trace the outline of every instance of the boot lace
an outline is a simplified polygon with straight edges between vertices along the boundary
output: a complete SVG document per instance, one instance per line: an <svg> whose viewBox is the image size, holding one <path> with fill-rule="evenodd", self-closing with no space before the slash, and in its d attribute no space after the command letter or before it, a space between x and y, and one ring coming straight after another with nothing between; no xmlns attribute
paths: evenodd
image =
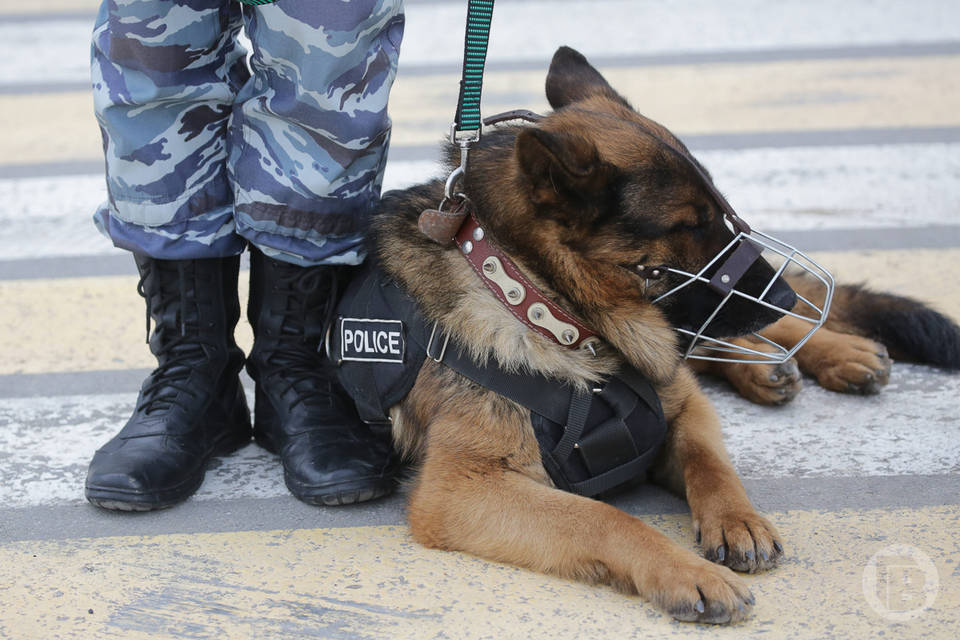
<svg viewBox="0 0 960 640"><path fill-rule="evenodd" d="M298 269L278 274L273 286L282 294L287 306L283 314L280 334L269 336L275 341L265 360L270 367L267 377L281 377L284 381L280 393L285 394L292 389L297 390L297 397L290 405L290 409L300 404L330 406L337 400L332 381L334 375L326 358L318 351L324 327L335 307L339 289L336 276L329 278L331 283L328 290L321 286L329 276L323 272L329 267L307 268L305 273Z"/></svg>
<svg viewBox="0 0 960 640"><path fill-rule="evenodd" d="M170 305L178 304L177 335L172 334L175 328L161 322L155 327L156 353L159 364L150 374L147 382L142 388L137 410L148 415L170 409L173 405L185 408L182 393L196 398L196 392L187 385L187 381L197 362L205 360L207 356L198 334L198 328L187 324L186 304L197 304L197 300L188 297L186 265L180 262L176 266L176 291L173 291L173 274L170 269L152 263L145 266L137 285L137 292L146 300L146 342L151 344L151 320L155 311L162 318ZM152 276L158 279L153 288L157 291L152 295L146 291L145 284Z"/></svg>

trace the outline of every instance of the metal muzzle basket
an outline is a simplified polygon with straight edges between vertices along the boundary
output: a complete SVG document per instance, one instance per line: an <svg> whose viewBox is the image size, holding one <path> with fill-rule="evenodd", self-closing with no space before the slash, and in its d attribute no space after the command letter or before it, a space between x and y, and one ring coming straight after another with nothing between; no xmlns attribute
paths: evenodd
<svg viewBox="0 0 960 640"><path fill-rule="evenodd" d="M742 231L696 274L667 266L662 267L666 272L682 276L686 280L654 299L656 303L697 282L706 284L715 290L718 277L730 286L723 287L723 299L696 331L677 327L678 332L690 339L684 357L691 359L745 363L777 363L790 359L827 319L835 286L833 276L814 260L794 247L773 237L754 230ZM774 350L766 350L732 342L729 336L708 335L708 328L724 307L735 298L739 298L778 312L809 325L809 329L798 342L789 346L782 345L756 332L749 335ZM721 258L732 251L731 258L738 253L755 253L754 258L747 263L747 267L762 255L773 265L780 262L774 274L758 296L737 290L735 286L746 267L742 268L740 274L732 277L724 273L726 265L732 261L729 257L710 277L706 276ZM818 304L819 295L812 301L796 291L797 301L792 310L785 310L766 299L778 278L788 272L793 273L801 272L812 278L812 282L823 288L822 303Z"/></svg>

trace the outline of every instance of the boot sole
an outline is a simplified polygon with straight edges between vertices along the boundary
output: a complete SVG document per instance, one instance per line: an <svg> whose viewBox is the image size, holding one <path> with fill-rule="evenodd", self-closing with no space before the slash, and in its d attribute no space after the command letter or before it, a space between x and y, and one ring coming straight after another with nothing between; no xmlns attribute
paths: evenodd
<svg viewBox="0 0 960 640"><path fill-rule="evenodd" d="M373 500L393 493L396 487L395 480L378 477L362 478L347 482L321 486L302 485L292 478L285 469L284 474L285 484L293 496L304 503L316 506L341 506ZM268 430L254 428L254 441L258 446L275 455L279 455L279 449L271 438L267 435Z"/></svg>
<svg viewBox="0 0 960 640"><path fill-rule="evenodd" d="M378 478L367 478L320 487L298 485L286 472L284 476L287 488L296 498L305 503L315 506L341 506L369 501L391 494L394 490L396 485L393 480Z"/></svg>
<svg viewBox="0 0 960 640"><path fill-rule="evenodd" d="M304 503L316 506L341 506L369 501L391 494L396 488L396 482L392 477L370 476L321 486L305 485L296 481L284 466L284 478L286 486L293 496ZM268 397L258 388L256 392L253 431L254 442L263 449L282 458L281 449L272 434L280 429Z"/></svg>
<svg viewBox="0 0 960 640"><path fill-rule="evenodd" d="M85 498L95 506L112 511L141 512L166 509L183 501L196 492L204 481L207 468L214 458L229 455L249 444L251 440L247 437L243 439L225 439L218 444L200 467L199 472L187 478L183 483L172 488L150 493L133 493L105 487L85 486Z"/></svg>

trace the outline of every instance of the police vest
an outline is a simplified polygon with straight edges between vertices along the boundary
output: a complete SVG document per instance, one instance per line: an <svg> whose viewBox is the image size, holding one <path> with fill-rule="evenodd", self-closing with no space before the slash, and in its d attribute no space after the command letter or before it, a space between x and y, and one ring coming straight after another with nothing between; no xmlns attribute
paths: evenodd
<svg viewBox="0 0 960 640"><path fill-rule="evenodd" d="M421 315L414 300L374 264L368 263L352 280L337 307L335 319L327 331L326 348L331 360L338 365L339 380L356 404L360 417L367 423L387 423L389 409L403 400L412 387L427 356L480 384L528 408L545 468L558 488L592 498L637 480L642 480L660 450L666 435L666 423L659 400L650 383L636 370L626 366L615 375L598 382L591 391L580 391L562 382L532 373L513 374L493 364L479 365Z"/></svg>

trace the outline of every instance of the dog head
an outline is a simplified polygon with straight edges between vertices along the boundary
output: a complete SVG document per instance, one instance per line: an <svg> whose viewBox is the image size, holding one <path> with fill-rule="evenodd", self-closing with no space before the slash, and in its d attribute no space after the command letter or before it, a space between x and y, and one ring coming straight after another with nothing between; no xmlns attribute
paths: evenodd
<svg viewBox="0 0 960 640"><path fill-rule="evenodd" d="M471 197L480 197L480 208L488 212L489 223L504 230L497 235L562 294L582 304L592 297L581 289L597 288L593 296L650 303L673 290L656 304L673 326L693 332L709 321L708 331L714 336L737 336L759 329L776 320L797 301L794 293L768 262L757 258L735 283L736 291L763 298L765 307L738 296L726 296L706 284L736 248L740 222L705 170L678 138L661 125L637 113L579 53L565 46L555 53L546 82L546 94L554 111L532 127L509 127L494 132L479 151L477 163L471 167ZM501 150L513 140L512 162L505 166L485 163L485 152ZM478 183L502 184L505 176L511 187L493 194ZM682 287L683 273L703 276ZM650 266L664 265L655 279L649 277ZM648 267L643 275L636 272L640 265Z"/></svg>

